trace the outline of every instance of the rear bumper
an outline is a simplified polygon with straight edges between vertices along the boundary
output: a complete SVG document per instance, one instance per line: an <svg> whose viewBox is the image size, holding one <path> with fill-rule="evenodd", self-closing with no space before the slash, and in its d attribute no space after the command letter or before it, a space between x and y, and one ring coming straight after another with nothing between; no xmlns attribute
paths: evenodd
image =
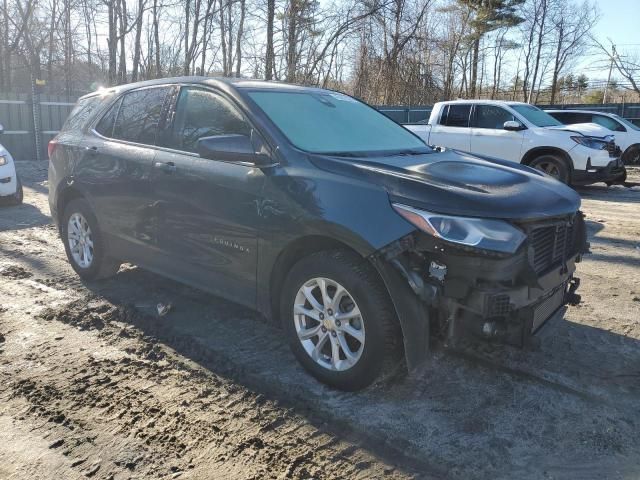
<svg viewBox="0 0 640 480"><path fill-rule="evenodd" d="M623 183L626 179L626 169L620 157L612 160L605 166L592 166L589 161L585 170L574 170L572 176L572 183L576 185L585 185L599 182L618 183Z"/></svg>

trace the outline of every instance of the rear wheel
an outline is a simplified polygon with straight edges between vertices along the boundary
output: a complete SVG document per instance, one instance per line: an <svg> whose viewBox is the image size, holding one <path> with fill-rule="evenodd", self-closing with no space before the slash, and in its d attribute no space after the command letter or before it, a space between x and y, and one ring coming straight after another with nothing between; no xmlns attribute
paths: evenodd
<svg viewBox="0 0 640 480"><path fill-rule="evenodd" d="M549 175L566 184L569 184L569 170L564 160L555 155L549 154L545 154L534 159L530 164L531 167L541 171Z"/></svg>
<svg viewBox="0 0 640 480"><path fill-rule="evenodd" d="M315 377L328 385L344 390L358 390L370 384L387 368L391 369L399 361L399 329L387 291L374 269L367 261L348 251L336 250L316 253L299 261L291 270L284 284L280 310L283 316L284 328L293 352L302 365Z"/></svg>
<svg viewBox="0 0 640 480"><path fill-rule="evenodd" d="M62 237L68 259L76 273L84 279L91 280L113 276L118 270L121 263L109 257L95 217L88 203L83 199L75 199L68 203L61 219Z"/></svg>

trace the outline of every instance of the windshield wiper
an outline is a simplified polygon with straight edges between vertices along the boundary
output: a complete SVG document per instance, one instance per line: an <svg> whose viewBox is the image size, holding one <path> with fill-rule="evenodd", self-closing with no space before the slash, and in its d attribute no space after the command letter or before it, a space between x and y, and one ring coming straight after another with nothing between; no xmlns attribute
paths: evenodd
<svg viewBox="0 0 640 480"><path fill-rule="evenodd" d="M319 154L329 156L343 157L347 157L358 158L367 156L363 154L358 152L350 151L333 151L331 152L318 152Z"/></svg>

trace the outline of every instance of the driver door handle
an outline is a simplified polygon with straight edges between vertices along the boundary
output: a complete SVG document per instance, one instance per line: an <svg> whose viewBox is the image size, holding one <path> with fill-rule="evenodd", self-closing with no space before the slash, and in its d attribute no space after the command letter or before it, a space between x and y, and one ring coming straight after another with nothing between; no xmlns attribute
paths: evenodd
<svg viewBox="0 0 640 480"><path fill-rule="evenodd" d="M168 174L172 174L176 171L176 167L174 163L172 162L163 162L155 161L153 165L155 169L156 168Z"/></svg>

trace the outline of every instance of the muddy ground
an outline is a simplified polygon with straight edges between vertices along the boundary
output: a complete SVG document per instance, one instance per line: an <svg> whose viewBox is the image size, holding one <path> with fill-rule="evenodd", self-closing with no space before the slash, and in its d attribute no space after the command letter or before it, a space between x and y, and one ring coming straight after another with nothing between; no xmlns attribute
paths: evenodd
<svg viewBox="0 0 640 480"><path fill-rule="evenodd" d="M0 478L24 479L227 478L232 479L305 478L598 479L640 479L640 188L594 186L581 189L593 251L579 267L584 302L542 329L539 350L522 351L486 344L455 353L435 344L426 369L415 376L397 378L352 395L327 389L303 372L289 351L282 334L246 309L127 265L111 280L93 283L82 283L70 268L49 217L45 163L18 162L25 187L25 205L0 209ZM174 307L166 316L157 317L156 303L171 303ZM640 172L633 172L631 180L640 181Z"/></svg>

